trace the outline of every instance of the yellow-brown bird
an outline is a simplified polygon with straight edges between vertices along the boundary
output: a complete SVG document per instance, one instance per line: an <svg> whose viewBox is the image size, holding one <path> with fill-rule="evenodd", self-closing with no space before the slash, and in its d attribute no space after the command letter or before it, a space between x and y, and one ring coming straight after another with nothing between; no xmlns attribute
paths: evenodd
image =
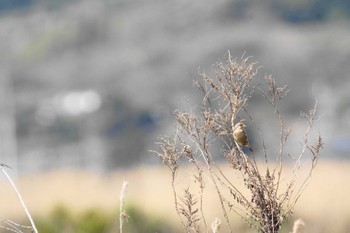
<svg viewBox="0 0 350 233"><path fill-rule="evenodd" d="M248 148L251 152L253 152L252 148L250 146L247 135L244 129L246 127L244 123L243 124L244 120L242 120L237 123L237 124L234 125L233 130L233 135L234 139L237 143L240 146L244 146Z"/></svg>

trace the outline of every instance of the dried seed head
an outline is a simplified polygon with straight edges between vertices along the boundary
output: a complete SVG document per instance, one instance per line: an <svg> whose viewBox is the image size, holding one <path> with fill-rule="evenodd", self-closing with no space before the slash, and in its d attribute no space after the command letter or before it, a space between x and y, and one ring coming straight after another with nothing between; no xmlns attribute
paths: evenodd
<svg viewBox="0 0 350 233"><path fill-rule="evenodd" d="M293 232L290 233L302 233L302 229L304 228L306 224L305 223L302 219L297 219L294 223L293 228Z"/></svg>
<svg viewBox="0 0 350 233"><path fill-rule="evenodd" d="M219 233L220 228L221 224L221 220L220 219L216 217L214 221L213 221L211 225L212 233Z"/></svg>
<svg viewBox="0 0 350 233"><path fill-rule="evenodd" d="M192 157L192 150L190 146L189 145L185 145L182 152L184 154L187 156Z"/></svg>
<svg viewBox="0 0 350 233"><path fill-rule="evenodd" d="M241 100L237 99L236 98L233 102L235 108L237 109L241 104Z"/></svg>

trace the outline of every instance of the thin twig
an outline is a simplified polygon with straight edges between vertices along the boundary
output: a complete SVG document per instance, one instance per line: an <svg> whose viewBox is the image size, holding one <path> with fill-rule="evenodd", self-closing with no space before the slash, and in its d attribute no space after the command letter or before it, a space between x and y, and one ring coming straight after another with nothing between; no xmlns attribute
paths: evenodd
<svg viewBox="0 0 350 233"><path fill-rule="evenodd" d="M8 174L4 168L4 166L0 166L0 167L2 171L5 175L11 185L15 191L24 210L31 224L34 233L38 233L38 231L36 227L32 217L31 216L25 203L19 191L9 175Z"/></svg>
<svg viewBox="0 0 350 233"><path fill-rule="evenodd" d="M127 189L128 183L127 181L123 181L121 190L119 199L120 201L120 205L119 222L119 229L120 233L123 233L123 223L127 221L129 217L125 211L124 208L125 200Z"/></svg>

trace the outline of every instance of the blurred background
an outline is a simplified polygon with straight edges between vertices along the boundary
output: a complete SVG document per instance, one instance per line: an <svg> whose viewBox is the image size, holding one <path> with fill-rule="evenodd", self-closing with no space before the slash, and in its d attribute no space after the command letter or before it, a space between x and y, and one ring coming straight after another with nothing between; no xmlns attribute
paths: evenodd
<svg viewBox="0 0 350 233"><path fill-rule="evenodd" d="M350 50L350 1L344 0L276 1L219 0L214 2L190 1L146 1L106 0L63 1L51 0L1 0L0 5L0 31L1 35L0 80L0 152L1 162L9 164L21 173L48 170L54 168L67 167L107 170L129 167L136 164L155 162L144 152L152 147L156 137L172 129L172 110L184 108L184 101L193 97L192 79L198 78L198 70L210 71L212 65L230 51L232 56L240 58L244 52L263 67L258 75L272 74L278 83L287 84L291 90L286 113L297 118L300 111L309 109L318 98L322 133L333 158L346 158L350 150L350 96L349 92Z"/></svg>
<svg viewBox="0 0 350 233"><path fill-rule="evenodd" d="M191 80L198 78L198 70L210 72L213 64L219 60L225 61L228 49L233 57L240 58L244 52L261 66L259 77L271 73L278 83L288 85L291 91L284 109L288 117L298 119L300 111L308 111L318 101L318 118L316 131L320 131L326 144L322 159L335 159L348 160L350 151L350 20L350 0L329 1L325 0L274 0L262 1L246 0L188 1L152 0L148 1L108 0L0 0L0 161L11 166L19 174L47 172L63 168L80 169L91 171L120 171L146 164L159 164L160 160L146 151L154 148L154 142L159 135L167 134L174 129L172 112L176 109L184 109L196 96Z"/></svg>

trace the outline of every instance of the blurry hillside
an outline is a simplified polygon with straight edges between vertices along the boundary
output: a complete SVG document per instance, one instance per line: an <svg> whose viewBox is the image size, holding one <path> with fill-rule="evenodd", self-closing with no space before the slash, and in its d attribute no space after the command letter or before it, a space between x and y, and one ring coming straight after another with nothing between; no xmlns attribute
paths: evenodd
<svg viewBox="0 0 350 233"><path fill-rule="evenodd" d="M85 168L99 170L122 168L143 162L151 163L157 161L145 151L152 148L156 137L172 129L171 112L177 108L188 108L187 100L195 102L196 95L192 88L192 79L197 78L198 69L210 72L210 66L223 56L229 49L233 56L239 57L245 52L261 65L260 74L270 73L281 83L287 84L292 91L285 109L291 117L297 118L300 112L312 107L316 97L319 103L320 123L319 128L327 144L328 156L347 157L350 152L350 99L349 88L350 58L349 1L295 1L293 5L286 1L268 1L264 4L253 1L238 0L201 1L168 1L84 0L79 1L31 0L15 0L10 4L6 1L0 1L0 73L0 116L1 162L17 167L20 172L36 171L62 167ZM256 99L256 112L261 111Z"/></svg>

